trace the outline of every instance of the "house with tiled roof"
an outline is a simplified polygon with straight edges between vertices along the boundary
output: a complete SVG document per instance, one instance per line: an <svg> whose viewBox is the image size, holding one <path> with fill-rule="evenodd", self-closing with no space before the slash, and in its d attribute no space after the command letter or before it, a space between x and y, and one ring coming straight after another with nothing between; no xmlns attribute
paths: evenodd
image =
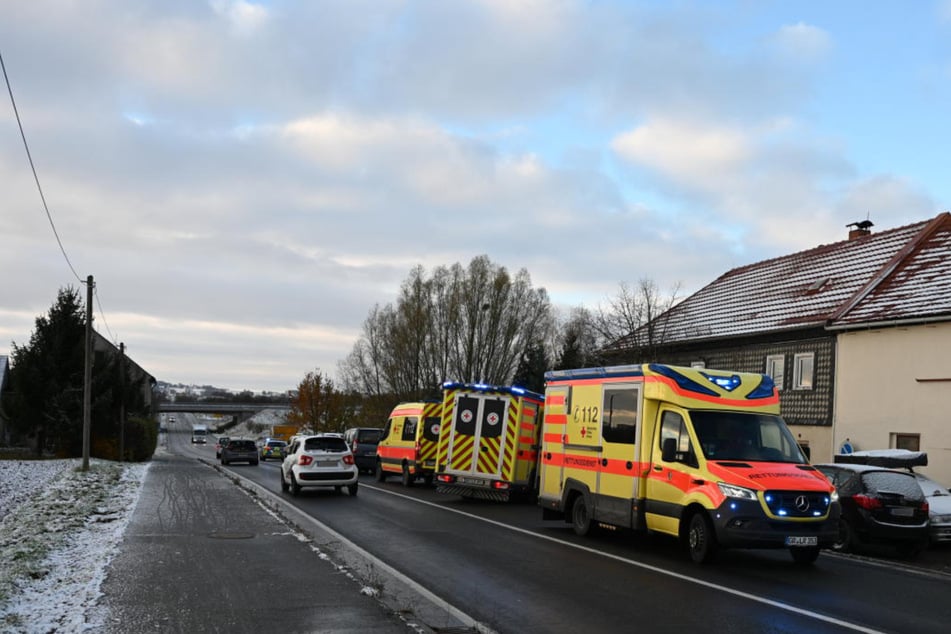
<svg viewBox="0 0 951 634"><path fill-rule="evenodd" d="M929 452L928 474L951 482L951 386L951 253L951 213L941 213L933 219L874 233L868 221L853 224L849 239L730 270L653 321L651 328L655 340L644 346L644 328L614 343L607 351L613 362L663 361L677 364L769 373L780 387L781 413L815 462L829 461L847 439L853 447L867 449L897 447Z"/></svg>

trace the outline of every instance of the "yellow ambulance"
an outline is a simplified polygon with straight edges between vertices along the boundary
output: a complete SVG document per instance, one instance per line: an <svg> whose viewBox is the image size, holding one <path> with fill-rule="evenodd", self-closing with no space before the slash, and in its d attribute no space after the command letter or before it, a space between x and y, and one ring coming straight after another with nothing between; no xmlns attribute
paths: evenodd
<svg viewBox="0 0 951 634"><path fill-rule="evenodd" d="M436 478L437 492L460 495L464 497L506 501L514 497L530 498L535 492L543 395L518 387L448 382L443 384L443 418L437 451Z"/></svg>
<svg viewBox="0 0 951 634"><path fill-rule="evenodd" d="M431 484L436 462L436 452L441 422L441 401L425 402L399 403L391 412L385 425L377 447L376 480L383 483L389 475L399 475L404 486L412 486L417 478L422 477L427 484Z"/></svg>
<svg viewBox="0 0 951 634"><path fill-rule="evenodd" d="M539 499L545 519L563 519L581 536L597 524L665 534L681 539L694 562L708 562L720 547L759 548L788 548L796 563L814 563L822 547L833 545L838 535L839 504L835 490L825 477L809 463L779 414L778 393L769 375L648 364L547 372L540 466Z"/></svg>

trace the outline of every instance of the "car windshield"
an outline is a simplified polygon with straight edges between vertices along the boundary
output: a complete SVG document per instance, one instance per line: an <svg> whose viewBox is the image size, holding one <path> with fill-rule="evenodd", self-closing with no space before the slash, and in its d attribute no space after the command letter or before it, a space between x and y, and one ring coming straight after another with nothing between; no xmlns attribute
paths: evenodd
<svg viewBox="0 0 951 634"><path fill-rule="evenodd" d="M802 464L807 462L798 445L780 416L765 414L722 411L694 410L689 413L702 451L706 459L775 462Z"/></svg>
<svg viewBox="0 0 951 634"><path fill-rule="evenodd" d="M357 442L362 443L370 444L379 442L381 436L382 430L376 429L371 429L367 430L360 430L357 435Z"/></svg>
<svg viewBox="0 0 951 634"><path fill-rule="evenodd" d="M274 447L282 447L286 445L286 443L279 441L270 441L269 443L268 441L268 446L273 448Z"/></svg>
<svg viewBox="0 0 951 634"><path fill-rule="evenodd" d="M249 440L250 441L231 441L229 444L229 449L242 450L247 450L254 451L255 447L254 442Z"/></svg>
<svg viewBox="0 0 951 634"><path fill-rule="evenodd" d="M948 489L928 478L920 475L915 475L916 478L923 492L927 496L946 496L951 495L948 490Z"/></svg>
<svg viewBox="0 0 951 634"><path fill-rule="evenodd" d="M315 437L306 439L304 445L304 450L309 451L342 452L347 451L347 447L345 442L342 438L336 437Z"/></svg>
<svg viewBox="0 0 951 634"><path fill-rule="evenodd" d="M875 471L862 474L862 481L867 491L874 494L885 493L899 494L910 500L919 500L923 498L923 493L915 478L909 474L891 471Z"/></svg>

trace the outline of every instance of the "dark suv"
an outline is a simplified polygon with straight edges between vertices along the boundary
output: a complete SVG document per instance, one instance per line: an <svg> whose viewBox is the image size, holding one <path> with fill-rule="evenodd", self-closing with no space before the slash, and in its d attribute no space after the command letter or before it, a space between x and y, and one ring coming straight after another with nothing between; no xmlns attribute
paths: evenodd
<svg viewBox="0 0 951 634"><path fill-rule="evenodd" d="M375 470L377 449L382 433L382 428L366 428L360 427L347 429L344 434L344 440L352 452L359 471L371 473Z"/></svg>
<svg viewBox="0 0 951 634"><path fill-rule="evenodd" d="M840 535L832 549L847 552L868 543L888 544L895 547L901 555L914 556L927 544L929 521L929 505L916 479L912 474L885 468L864 465L836 463L814 465L817 469L825 475L836 488L841 506Z"/></svg>
<svg viewBox="0 0 951 634"><path fill-rule="evenodd" d="M247 462L252 465L258 465L259 459L256 445L254 441L249 439L230 439L221 447L220 454L220 460L222 465L227 465L233 462Z"/></svg>

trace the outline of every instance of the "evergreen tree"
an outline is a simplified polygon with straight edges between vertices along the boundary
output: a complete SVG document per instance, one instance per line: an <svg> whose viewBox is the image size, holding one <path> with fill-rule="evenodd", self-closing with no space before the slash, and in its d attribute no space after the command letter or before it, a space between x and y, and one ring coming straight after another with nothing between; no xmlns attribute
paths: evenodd
<svg viewBox="0 0 951 634"><path fill-rule="evenodd" d="M13 431L26 434L36 434L38 452L48 449L68 451L78 437L81 446L83 415L83 400L85 317L78 291L71 287L59 291L57 300L46 316L38 317L35 322L35 329L28 344L20 346L13 342L11 357L9 409Z"/></svg>

